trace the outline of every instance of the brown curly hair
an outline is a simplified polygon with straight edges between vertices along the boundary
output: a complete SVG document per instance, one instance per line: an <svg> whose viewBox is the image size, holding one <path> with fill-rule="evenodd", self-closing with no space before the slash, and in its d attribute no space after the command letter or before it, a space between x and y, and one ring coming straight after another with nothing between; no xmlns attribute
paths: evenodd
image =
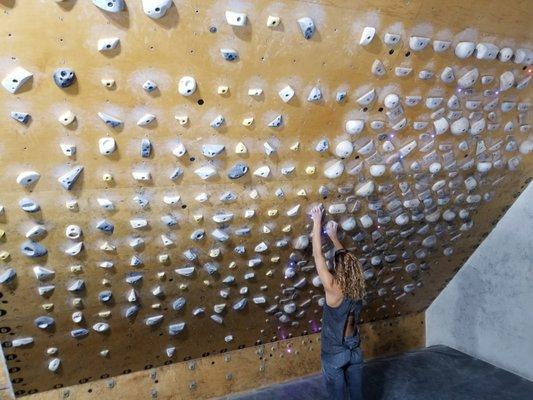
<svg viewBox="0 0 533 400"><path fill-rule="evenodd" d="M352 299L362 299L366 292L365 282L360 264L357 258L349 251L343 249L335 252L333 260L334 271L333 272L334 279L340 287L345 296Z"/></svg>

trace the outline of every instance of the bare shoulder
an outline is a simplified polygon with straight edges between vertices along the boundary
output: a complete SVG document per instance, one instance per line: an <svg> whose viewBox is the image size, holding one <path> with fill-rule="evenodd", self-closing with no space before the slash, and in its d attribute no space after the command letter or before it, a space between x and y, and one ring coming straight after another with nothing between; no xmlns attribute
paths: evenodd
<svg viewBox="0 0 533 400"><path fill-rule="evenodd" d="M342 291L338 288L337 284L333 286L332 290L327 290L325 293L326 303L329 307L334 308L339 307L342 302L344 298Z"/></svg>

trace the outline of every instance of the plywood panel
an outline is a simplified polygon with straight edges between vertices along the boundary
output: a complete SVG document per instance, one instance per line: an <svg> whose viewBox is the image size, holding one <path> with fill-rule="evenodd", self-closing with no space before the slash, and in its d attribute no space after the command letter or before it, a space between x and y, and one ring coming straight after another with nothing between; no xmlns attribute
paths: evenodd
<svg viewBox="0 0 533 400"><path fill-rule="evenodd" d="M532 72L522 63L455 58L452 50L436 54L430 47L420 52L409 50L408 38L413 35L452 41L490 42L515 49L531 47L529 2L477 2L471 6L463 2L413 1L400 5L391 1L261 2L177 1L162 20L152 20L143 13L140 2L127 1L127 10L118 14L105 13L89 2L2 1L0 72L2 79L16 66L24 66L34 77L17 95L1 90L0 203L5 207L0 226L6 233L0 249L11 254L0 267L16 269L17 279L2 288L3 313L0 331L15 392L23 394L80 383L318 331L322 291L311 284L314 273L308 251L293 251L292 240L310 231L306 208L316 202L347 204L349 213L327 217L341 221L353 214L358 220L358 227L344 234L345 243L356 250L369 274L370 295L361 322L382 320L425 309L532 176L532 157L524 150L531 139L526 111L501 112L501 102L530 103L530 88L497 92L499 75L511 70L518 81ZM443 105L457 89L456 82L445 84L438 78L446 65L452 67L457 78L474 67L495 80L460 94L461 113L473 120L493 118L494 129L478 136L443 134L433 139L433 111L423 106L427 97L443 97ZM416 107L402 106L409 126L394 134L382 102L389 93L423 98ZM333 149L342 140L353 142L356 151L344 162L348 168L362 163L362 169L331 181L322 172L336 157ZM48 249L48 256L30 260L18 250L26 232L36 223L43 223L49 233L38 242ZM442 191L428 191L434 204L406 210L410 222L400 227L395 221L400 211L392 201L417 197L439 180L446 180ZM411 140L417 140L418 148L401 160L405 172L395 175L389 169L395 159L390 157L384 176L371 177L369 165L382 162ZM132 322L123 317L130 285L124 279L133 272L143 272L143 284L136 288L141 310ZM70 337L75 298L81 298L88 336L80 341ZM84 250L75 258L63 252L72 243L63 234L70 223L82 227ZM423 228L425 218L435 210L454 210L456 218L428 223L428 230L402 238L401 231ZM78 78L74 85L62 90L53 83L52 74L60 66L74 69ZM75 164L85 166L81 177L69 192L62 189L56 179ZM223 16L226 9L247 12L249 24L244 28L230 27ZM16 184L16 177L27 169L41 173L40 181L29 191ZM197 80L198 90L190 98L178 95L178 80L188 74ZM313 19L318 30L310 41L304 39L295 20L306 15ZM494 116L485 111L466 110L466 100L499 101ZM485 196L480 203L466 205L464 179L473 175L478 183L472 194ZM117 36L122 41L116 51L101 53L95 49L98 39ZM103 137L114 137L118 150L108 158L98 152L98 140ZM226 151L211 160L202 155L201 145L207 143L225 144ZM55 277L45 284L36 280L32 269L36 264L55 270ZM468 160L496 163L488 173L460 169ZM49 347L57 347L62 366L56 374L47 370ZM237 181L226 178L230 166L245 161L250 171ZM121 128L109 129L96 114L104 111L125 121ZM55 328L45 333L32 323L40 314L54 317ZM346 120L365 119L365 130L357 136L345 133ZM435 233L438 243L422 258L415 257L423 239ZM368 47L357 44L364 26L376 27L377 35ZM217 166L218 175L204 182L193 171L207 164ZM369 198L354 197L354 187L374 180L375 191ZM433 150L444 168L432 175L423 157ZM25 196L39 203L41 212L28 214L17 205ZM285 269L292 252L301 263L294 278L285 278ZM210 319L214 304L227 303L221 326ZM289 83L296 90L296 97L285 104L276 93ZM94 227L103 217L116 225L112 235L105 235ZM355 101L373 87L378 98L366 108ZM140 141L148 137L154 146L151 158L140 157ZM65 127L56 120L67 109L77 115L75 124ZM227 300L218 295L228 274L236 278ZM11 111L30 112L31 121L24 126L8 116ZM142 184L131 179L133 170L150 170L152 179ZM219 211L235 213L231 223L220 225L211 219ZM87 288L78 295L65 290L74 279L83 279ZM240 53L236 62L222 60L220 48L231 47ZM400 44L390 47L382 42L387 31L402 34ZM197 266L193 278L182 278L173 271L188 264ZM13 350L12 339L33 336L34 345ZM138 127L136 121L145 113L153 113L158 120L147 127ZM186 329L177 337L168 336L167 326L186 321ZM373 76L370 66L379 58L388 72L382 77ZM97 334L90 327L101 320L111 325L110 334ZM372 138L377 154L373 157L356 153ZM251 173L261 165L269 165L273 174L266 180ZM76 144L76 157L66 157L60 150L60 143ZM98 292L111 289L115 301L106 305L98 301ZM181 295L188 300L184 311L172 311L171 302ZM146 218L150 225L144 230L131 229L131 218ZM165 320L153 329L144 324L145 318L162 314ZM210 235L219 226L231 236L221 244ZM320 87L323 98L317 103L306 101L313 86ZM47 299L37 294L38 287L53 283L56 289ZM274 30L265 26L268 15L281 16L282 24ZM97 204L98 197L114 201L116 210L108 212ZM218 198L229 190L239 196L234 203L223 204ZM181 195L181 202L173 208L163 202L164 195ZM217 262L220 272L210 277L202 267L208 262ZM145 195L151 203L145 210L134 203L134 195ZM200 257L190 264L181 253L195 247ZM161 223L160 217L171 214L179 221L172 229ZM400 66L413 68L411 75L398 79L393 70ZM330 150L319 154L314 148L323 137L329 140ZM205 228L206 238L198 243L190 240L192 231ZM141 86L149 78L160 88L148 95ZM179 159L171 152L182 141L189 152ZM283 115L284 123L278 130L266 126L277 115ZM246 309L236 312L230 307L241 298L249 299ZM293 301L299 306L294 314L283 313L283 304ZM227 120L219 130L209 124L220 113ZM137 236L146 243L135 251L128 243ZM178 165L185 171L175 182L168 178ZM252 296L265 295L266 306L253 305ZM370 122L380 120L386 123L382 131L370 129ZM242 140L249 152L237 155L233 149ZM110 90L101 85L101 79L114 79L117 85ZM65 201L77 199L79 211L67 210ZM374 225L364 228L358 219L368 214ZM482 137L488 149L476 155L477 141ZM256 98L247 95L250 88L262 88L263 95ZM300 203L299 215L289 218L285 212ZM256 253L254 249L262 240L269 245L265 253ZM133 254L144 260L141 267L129 266ZM106 253L99 248L108 240L117 250ZM278 150L271 156L264 154L265 141ZM334 101L338 90L347 90L345 102ZM250 227L250 236L236 236L235 229ZM161 243L161 233L175 242L168 249ZM424 69L436 75L425 81L417 76ZM180 126L174 116L188 115L189 124ZM423 164L418 174L408 168L417 159ZM151 293L159 285L166 294L160 300ZM512 172L507 165L513 156L521 162ZM203 204L194 199L203 191L211 197ZM255 269L246 265L256 256L263 260ZM414 130L414 121L429 122L423 130ZM243 218L245 209L255 209L255 218ZM277 304L277 314L267 315L264 309ZM98 267L104 260L114 263L112 270ZM205 315L192 316L195 308L205 306ZM242 119L253 116L255 123L245 128ZM387 138L394 144L394 151L382 148ZM396 254L395 262L383 262L385 254ZM294 166L293 174L282 175L281 168ZM229 86L226 96L216 93L219 86ZM246 253L239 256L232 249L245 245ZM511 133L502 129L509 120L515 125ZM462 208L470 213L463 221L457 216ZM159 263L160 254L169 254L169 263ZM444 152L454 156L456 164L444 160ZM175 346L176 354L169 358L164 350ZM114 175L112 183L101 178L105 172ZM288 247L276 248L280 239L287 239ZM307 281L303 288L293 287L303 277ZM218 247L222 253L213 259L209 254ZM381 264L373 266L371 257L381 257ZM107 320L98 315L102 311L112 311ZM82 265L81 273L72 272L72 265ZM416 266L410 274L404 268L413 262ZM309 165L317 168L314 174L304 172ZM53 310L43 311L42 304L53 304ZM319 193L320 186L328 186L329 194ZM301 143L298 151L289 150L296 141ZM454 250L450 257L442 254L447 247ZM245 274L253 270L256 275L247 281ZM512 147L512 137L523 152ZM438 197L450 202L436 205ZM469 149L458 146L465 139ZM257 189L258 198L249 197Z"/></svg>
<svg viewBox="0 0 533 400"><path fill-rule="evenodd" d="M305 336L238 350L221 355L214 355L197 360L184 362L97 381L30 395L28 399L40 400L72 398L80 399L142 399L146 398L171 399L207 399L247 390L314 373L320 372L320 334L313 334ZM365 359L406 351L424 346L424 314L420 313L362 325L363 351Z"/></svg>

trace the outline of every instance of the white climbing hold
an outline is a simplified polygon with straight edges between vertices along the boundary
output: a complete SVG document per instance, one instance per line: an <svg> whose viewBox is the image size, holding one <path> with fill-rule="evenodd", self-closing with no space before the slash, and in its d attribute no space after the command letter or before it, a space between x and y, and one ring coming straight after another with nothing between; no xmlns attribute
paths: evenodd
<svg viewBox="0 0 533 400"><path fill-rule="evenodd" d="M356 193L357 195L362 197L366 197L370 196L373 192L375 186L373 181L370 181L366 182L357 188Z"/></svg>
<svg viewBox="0 0 533 400"><path fill-rule="evenodd" d="M178 86L178 90L180 94L187 97L187 96L191 96L196 90L197 86L196 82L194 78L189 76L185 76L180 79Z"/></svg>
<svg viewBox="0 0 533 400"><path fill-rule="evenodd" d="M363 46L368 46L366 45L370 44L374 37L377 30L373 27L365 27L361 35L360 39L359 44Z"/></svg>
<svg viewBox="0 0 533 400"><path fill-rule="evenodd" d="M330 179L334 179L340 177L342 174L344 170L344 165L342 161L338 160L325 169L324 174L324 175Z"/></svg>
<svg viewBox="0 0 533 400"><path fill-rule="evenodd" d="M76 118L76 115L70 110L63 113L59 116L58 120L62 125L67 126L73 123Z"/></svg>
<svg viewBox="0 0 533 400"><path fill-rule="evenodd" d="M390 46L393 46L399 43L401 39L401 35L400 34L386 33L384 36L384 43Z"/></svg>
<svg viewBox="0 0 533 400"><path fill-rule="evenodd" d="M114 139L110 137L105 137L100 139L99 140L99 150L102 155L111 155L116 149L116 143Z"/></svg>
<svg viewBox="0 0 533 400"><path fill-rule="evenodd" d="M409 47L414 51L420 51L424 49L430 42L430 39L428 38L423 37L411 36L409 40Z"/></svg>
<svg viewBox="0 0 533 400"><path fill-rule="evenodd" d="M140 126L146 126L152 123L156 118L156 116L152 114L148 113L146 114L145 114L137 121L137 125Z"/></svg>
<svg viewBox="0 0 533 400"><path fill-rule="evenodd" d="M245 13L241 13L230 11L226 11L225 14L226 20L229 25L241 27L246 25L247 21L247 16Z"/></svg>
<svg viewBox="0 0 533 400"><path fill-rule="evenodd" d="M172 5L172 0L142 0L142 4L144 13L148 16L153 19L159 19L163 17Z"/></svg>
<svg viewBox="0 0 533 400"><path fill-rule="evenodd" d="M345 125L346 132L351 135L353 135L361 133L364 127L364 121L362 120L348 120Z"/></svg>
<svg viewBox="0 0 533 400"><path fill-rule="evenodd" d="M205 180L215 175L216 175L217 172L215 168L211 166L207 165L199 168L194 171L201 179Z"/></svg>
<svg viewBox="0 0 533 400"><path fill-rule="evenodd" d="M26 82L30 80L33 76L30 72L21 67L17 67L2 80L2 86L8 91L13 94L17 92Z"/></svg>
<svg viewBox="0 0 533 400"><path fill-rule="evenodd" d="M357 103L362 106L367 106L375 99L376 95L375 89L371 89L371 90L367 92L363 95L357 99Z"/></svg>
<svg viewBox="0 0 533 400"><path fill-rule="evenodd" d="M303 35L305 39L310 40L313 35L315 31L315 25L312 19L308 17L304 17L299 19L298 18L297 22Z"/></svg>
<svg viewBox="0 0 533 400"><path fill-rule="evenodd" d="M97 45L97 50L101 52L112 51L110 50L116 49L120 42L120 39L116 37L111 37L109 38L103 38L98 40Z"/></svg>
<svg viewBox="0 0 533 400"><path fill-rule="evenodd" d="M270 174L270 167L266 166L261 166L254 171L253 175L264 178L267 178Z"/></svg>
<svg viewBox="0 0 533 400"><path fill-rule="evenodd" d="M455 50L455 54L458 58L463 59L470 57L473 53L476 48L476 47L475 43L471 42L460 42L456 45Z"/></svg>
<svg viewBox="0 0 533 400"><path fill-rule="evenodd" d="M34 171L24 171L19 174L16 179L17 183L23 187L28 187L34 184L39 180L41 175L38 172Z"/></svg>
<svg viewBox="0 0 533 400"><path fill-rule="evenodd" d="M125 5L124 0L92 0L92 3L99 8L105 11L107 11L113 13L117 13L123 10Z"/></svg>

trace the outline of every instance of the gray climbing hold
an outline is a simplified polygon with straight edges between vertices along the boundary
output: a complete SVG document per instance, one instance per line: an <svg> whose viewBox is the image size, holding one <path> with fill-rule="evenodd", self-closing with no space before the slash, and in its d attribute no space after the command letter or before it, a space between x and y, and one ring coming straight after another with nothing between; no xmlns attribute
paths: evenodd
<svg viewBox="0 0 533 400"><path fill-rule="evenodd" d="M12 268L8 268L1 274L0 275L0 284L7 284L13 281L16 276L16 271Z"/></svg>
<svg viewBox="0 0 533 400"><path fill-rule="evenodd" d="M143 274L139 272L133 272L129 274L125 279L126 282L131 285L135 285L141 283L141 282L143 278Z"/></svg>
<svg viewBox="0 0 533 400"><path fill-rule="evenodd" d="M139 312L140 308L138 305L132 305L126 309L124 314L127 319L134 317Z"/></svg>
<svg viewBox="0 0 533 400"><path fill-rule="evenodd" d="M22 243L20 248L22 253L28 257L33 257L31 258L40 257L46 255L48 252L46 248L38 243L30 241L26 241Z"/></svg>
<svg viewBox="0 0 533 400"><path fill-rule="evenodd" d="M55 271L54 271L40 266L36 266L33 268L34 274L35 274L37 279L41 281L47 280L53 278L55 274Z"/></svg>
<svg viewBox="0 0 533 400"><path fill-rule="evenodd" d="M168 331L169 335L173 336L177 335L184 330L185 326L185 322L182 322L174 324L168 326Z"/></svg>
<svg viewBox="0 0 533 400"><path fill-rule="evenodd" d="M92 327L96 332L103 333L109 331L110 327L111 326L107 323L103 322L97 322L99 323L95 323Z"/></svg>
<svg viewBox="0 0 533 400"><path fill-rule="evenodd" d="M75 280L68 285L67 290L70 292L78 292L82 291L85 287L85 283L83 279L79 279Z"/></svg>
<svg viewBox="0 0 533 400"><path fill-rule="evenodd" d="M241 310L245 308L247 304L247 299L245 298L243 298L233 304L232 306L234 310Z"/></svg>
<svg viewBox="0 0 533 400"><path fill-rule="evenodd" d="M31 117L30 114L23 112L12 111L10 114L11 118L23 124L27 124L29 121Z"/></svg>
<svg viewBox="0 0 533 400"><path fill-rule="evenodd" d="M304 17L297 20L300 29L305 39L307 40L311 39L315 32L315 27L314 23L312 19L308 17Z"/></svg>
<svg viewBox="0 0 533 400"><path fill-rule="evenodd" d="M101 220L96 224L96 228L104 232L109 233L113 233L114 229L114 225L110 222L106 220Z"/></svg>
<svg viewBox="0 0 533 400"><path fill-rule="evenodd" d="M53 285L45 285L47 286L42 286L38 287L38 292L40 296L46 297L52 294L55 289L55 286Z"/></svg>
<svg viewBox="0 0 533 400"><path fill-rule="evenodd" d="M16 348L26 346L32 344L34 341L32 337L28 337L24 338L21 338L12 340L11 343L12 347Z"/></svg>
<svg viewBox="0 0 533 400"><path fill-rule="evenodd" d="M183 309L186 303L186 299L182 297L180 297L173 301L172 305L172 309L176 311Z"/></svg>
<svg viewBox="0 0 533 400"><path fill-rule="evenodd" d="M99 301L103 303L107 303L107 302L111 301L112 297L112 292L108 290L104 291L103 291L98 294Z"/></svg>
<svg viewBox="0 0 533 400"><path fill-rule="evenodd" d="M39 316L41 317L37 317L34 321L35 326L36 326L41 329L45 330L50 328L54 326L55 322L55 321L52 317L46 316Z"/></svg>
<svg viewBox="0 0 533 400"><path fill-rule="evenodd" d="M87 329L83 328L79 328L77 329L71 330L70 334L72 335L70 336L77 339L87 336L89 332Z"/></svg>
<svg viewBox="0 0 533 400"><path fill-rule="evenodd" d="M244 227L245 228L240 228L235 230L235 235L240 236L247 236L249 235L251 231L250 228Z"/></svg>
<svg viewBox="0 0 533 400"><path fill-rule="evenodd" d="M224 192L219 198L221 202L227 203L235 201L237 199L237 195L233 192L227 191L229 192Z"/></svg>
<svg viewBox="0 0 533 400"><path fill-rule="evenodd" d="M58 181L64 189L69 190L70 190L75 183L78 179L84 167L82 166L77 166L58 178Z"/></svg>
<svg viewBox="0 0 533 400"><path fill-rule="evenodd" d="M54 81L58 87L63 88L65 88L71 86L74 82L76 78L75 72L71 69L67 68L59 68L54 72L53 77Z"/></svg>
<svg viewBox="0 0 533 400"><path fill-rule="evenodd" d="M181 276L190 277L194 274L195 270L195 267L193 266L187 266L189 267L184 267L176 269L175 270L176 273Z"/></svg>
<svg viewBox="0 0 533 400"><path fill-rule="evenodd" d="M151 141L148 139L145 138L141 140L141 152L140 150L141 157L146 158L150 157L152 149Z"/></svg>
<svg viewBox="0 0 533 400"><path fill-rule="evenodd" d="M218 271L218 266L216 263L208 262L206 263L205 263L203 267L205 270L209 275L213 275L217 273Z"/></svg>
<svg viewBox="0 0 533 400"><path fill-rule="evenodd" d="M40 210L40 206L35 202L32 200L28 198L23 198L19 201L19 205L22 210L31 213L36 212Z"/></svg>
<svg viewBox="0 0 533 400"><path fill-rule="evenodd" d="M205 235L205 231L202 229L197 229L190 236L192 240L199 240L203 239Z"/></svg>

